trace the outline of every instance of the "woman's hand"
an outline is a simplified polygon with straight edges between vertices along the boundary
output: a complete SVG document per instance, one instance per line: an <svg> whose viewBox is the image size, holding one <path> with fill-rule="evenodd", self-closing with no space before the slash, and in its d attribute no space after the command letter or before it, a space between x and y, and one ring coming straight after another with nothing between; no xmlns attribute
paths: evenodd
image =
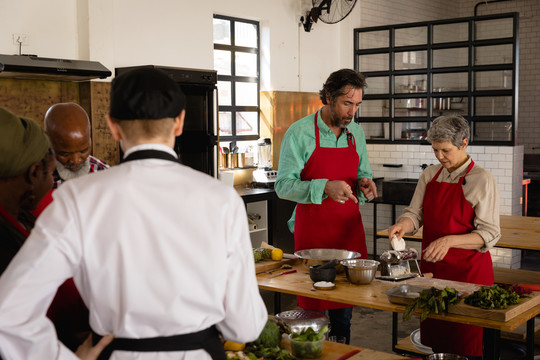
<svg viewBox="0 0 540 360"><path fill-rule="evenodd" d="M399 239L403 238L404 234L410 233L414 231L414 225L411 219L406 218L403 218L395 224L393 225L388 228L388 238L391 239L394 235Z"/></svg>
<svg viewBox="0 0 540 360"><path fill-rule="evenodd" d="M98 357L105 348L115 337L111 334L103 336L97 344L92 348L92 335L90 334L86 339L77 349L76 354L80 359L85 360L97 360Z"/></svg>
<svg viewBox="0 0 540 360"><path fill-rule="evenodd" d="M334 181L327 181L324 191L328 196L328 197L337 202L343 204L349 199L358 204L358 200L354 194L351 188L345 181L339 180Z"/></svg>
<svg viewBox="0 0 540 360"><path fill-rule="evenodd" d="M452 246L451 241L452 236L444 236L430 243L427 248L422 251L424 260L430 262L437 262L443 260L446 255L448 251Z"/></svg>

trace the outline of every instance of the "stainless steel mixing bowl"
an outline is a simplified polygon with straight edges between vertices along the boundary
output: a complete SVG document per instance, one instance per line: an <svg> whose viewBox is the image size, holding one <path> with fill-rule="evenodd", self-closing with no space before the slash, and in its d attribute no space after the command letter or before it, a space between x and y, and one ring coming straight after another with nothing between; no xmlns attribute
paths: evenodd
<svg viewBox="0 0 540 360"><path fill-rule="evenodd" d="M339 261L347 259L355 259L361 256L359 252L337 249L325 249L318 248L314 249L308 249L297 251L293 254L301 259L302 263L308 268L313 265L320 265L335 259ZM335 269L339 272L343 271L343 268L339 262Z"/></svg>
<svg viewBox="0 0 540 360"><path fill-rule="evenodd" d="M372 282L375 276L379 262L374 260L358 259L349 259L347 260L342 260L341 263L344 267L347 278L351 283L356 284L368 284Z"/></svg>
<svg viewBox="0 0 540 360"><path fill-rule="evenodd" d="M290 310L279 313L275 316L282 320L292 332L300 333L304 329L310 327L317 332L326 325L329 325L329 319L322 313L317 311L301 310Z"/></svg>

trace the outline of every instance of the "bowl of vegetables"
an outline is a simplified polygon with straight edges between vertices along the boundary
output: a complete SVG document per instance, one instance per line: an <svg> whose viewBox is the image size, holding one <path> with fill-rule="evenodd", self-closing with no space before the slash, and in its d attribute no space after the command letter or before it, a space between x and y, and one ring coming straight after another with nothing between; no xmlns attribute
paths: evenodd
<svg viewBox="0 0 540 360"><path fill-rule="evenodd" d="M325 326L317 332L310 327L302 330L300 333L292 332L289 337L292 355L305 359L315 359L322 356L324 338L325 334L328 330L328 326Z"/></svg>

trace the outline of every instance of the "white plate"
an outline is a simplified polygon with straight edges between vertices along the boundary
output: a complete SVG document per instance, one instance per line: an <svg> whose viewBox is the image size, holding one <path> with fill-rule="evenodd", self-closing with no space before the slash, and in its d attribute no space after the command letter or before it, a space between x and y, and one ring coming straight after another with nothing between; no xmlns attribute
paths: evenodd
<svg viewBox="0 0 540 360"><path fill-rule="evenodd" d="M417 329L410 333L410 339L413 344L416 348L419 351L426 354L432 354L433 352L431 348L426 346L422 345L420 341L421 337L420 336L420 329Z"/></svg>

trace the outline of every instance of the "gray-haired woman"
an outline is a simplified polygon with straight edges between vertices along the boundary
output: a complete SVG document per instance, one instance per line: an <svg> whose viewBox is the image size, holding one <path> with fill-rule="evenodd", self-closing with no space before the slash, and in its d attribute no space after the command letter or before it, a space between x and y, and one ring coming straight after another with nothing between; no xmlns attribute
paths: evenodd
<svg viewBox="0 0 540 360"><path fill-rule="evenodd" d="M421 268L423 272L430 272L437 278L492 286L494 279L491 256L488 250L493 247L500 238L499 215L499 199L498 190L493 176L481 166L475 164L471 157L466 153L470 135L469 126L466 120L459 116L441 116L434 120L428 132L427 140L431 143L435 156L441 165L431 165L421 175L413 198L396 223L388 229L390 239L394 234L399 238L408 233L414 233L423 225L422 255ZM478 327L430 319L421 322L421 340L422 344L432 347L435 352L448 352L470 357L482 357L482 329Z"/></svg>

